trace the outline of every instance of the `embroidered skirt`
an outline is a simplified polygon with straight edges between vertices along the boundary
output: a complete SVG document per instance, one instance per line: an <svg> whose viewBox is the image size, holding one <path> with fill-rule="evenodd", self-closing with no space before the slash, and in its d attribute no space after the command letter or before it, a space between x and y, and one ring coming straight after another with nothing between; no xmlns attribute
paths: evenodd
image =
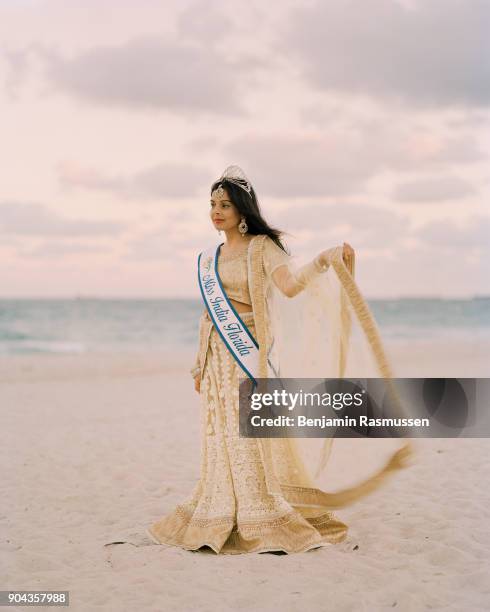
<svg viewBox="0 0 490 612"><path fill-rule="evenodd" d="M240 437L238 431L239 382L245 375L225 345L206 313L201 316L200 326L210 325L209 333L201 334L201 338L207 338L206 358L201 378L200 398L201 404L201 455L200 478L189 498L149 528L148 532L156 542L169 544L193 551L207 545L217 553L232 554L269 551L300 552L341 541L346 537L347 526L325 510L292 506L282 496L268 494L265 473L257 439ZM285 439L283 455L280 459L281 470L295 469ZM239 313L252 334L256 338L253 313Z"/></svg>

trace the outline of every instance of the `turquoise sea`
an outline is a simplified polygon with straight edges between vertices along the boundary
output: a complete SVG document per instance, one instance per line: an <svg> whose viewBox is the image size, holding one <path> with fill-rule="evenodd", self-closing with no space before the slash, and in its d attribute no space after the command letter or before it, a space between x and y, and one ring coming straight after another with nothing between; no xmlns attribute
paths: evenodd
<svg viewBox="0 0 490 612"><path fill-rule="evenodd" d="M198 320L203 307L199 300L187 299L102 299L74 298L70 299L0 299L0 354L5 355L36 353L78 353L101 351L154 349L159 350L197 348ZM490 339L490 296L465 300L451 299L416 299L368 300L384 340L458 339L463 340Z"/></svg>

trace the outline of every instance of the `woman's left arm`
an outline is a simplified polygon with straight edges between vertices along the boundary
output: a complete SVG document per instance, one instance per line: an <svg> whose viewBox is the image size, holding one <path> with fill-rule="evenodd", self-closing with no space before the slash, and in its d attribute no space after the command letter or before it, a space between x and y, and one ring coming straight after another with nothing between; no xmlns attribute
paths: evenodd
<svg viewBox="0 0 490 612"><path fill-rule="evenodd" d="M268 270L273 281L277 288L287 297L293 297L302 291L314 278L328 270L330 264L329 257L335 248L323 251L312 260L295 271L292 271L289 266L289 256L270 240L266 240L266 271ZM346 265L349 258L353 256L354 251L350 245L344 242L343 253L343 258Z"/></svg>
<svg viewBox="0 0 490 612"><path fill-rule="evenodd" d="M304 265L296 271L291 271L288 265L284 264L275 269L271 276L274 283L279 290L287 297L293 297L299 293L318 275L328 270L328 266L321 264L318 255L310 262Z"/></svg>

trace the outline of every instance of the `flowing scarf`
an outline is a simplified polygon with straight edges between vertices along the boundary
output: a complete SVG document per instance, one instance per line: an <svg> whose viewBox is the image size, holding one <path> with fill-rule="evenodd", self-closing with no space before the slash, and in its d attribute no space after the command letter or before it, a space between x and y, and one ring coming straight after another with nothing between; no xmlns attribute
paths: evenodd
<svg viewBox="0 0 490 612"><path fill-rule="evenodd" d="M321 274L293 299L284 297L271 280L265 278L263 261L265 234L253 238L248 254L248 280L253 309L259 353L258 362L258 376L263 379L275 374L268 368L270 347L274 343L276 365L281 377L310 378L372 377L384 378L387 390L396 402L399 398L392 381L392 372L373 316L354 279L354 257L346 266L343 260L341 246L334 251L328 273ZM334 439L290 438L286 439L258 438L269 493L284 496L292 505L328 508L338 508L349 504L379 488L389 475L410 465L409 460L413 453L413 444L408 440L391 455L381 468L353 486L332 493L322 490L317 483L329 461ZM285 445L296 463L298 478L293 482L280 482L277 476ZM361 457L361 443L366 440L335 440L335 444L348 442ZM384 440L367 440L372 444L371 453L379 452ZM405 408L399 404L399 412L403 413Z"/></svg>

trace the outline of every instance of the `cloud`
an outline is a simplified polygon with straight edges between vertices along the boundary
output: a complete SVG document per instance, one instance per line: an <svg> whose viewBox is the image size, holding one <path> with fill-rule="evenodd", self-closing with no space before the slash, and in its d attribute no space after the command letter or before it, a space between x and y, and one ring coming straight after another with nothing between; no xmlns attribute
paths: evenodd
<svg viewBox="0 0 490 612"><path fill-rule="evenodd" d="M443 203L452 200L464 198L475 193L475 188L468 182L455 176L440 177L414 180L399 184L394 191L393 196L397 201L410 203L431 202L439 202Z"/></svg>
<svg viewBox="0 0 490 612"><path fill-rule="evenodd" d="M128 176L108 176L95 169L82 167L72 162L62 162L58 167L60 181L65 188L71 188L75 187L93 190L105 191L130 200L150 200L162 198L181 198L195 195L204 182L209 184L211 173L201 166L193 165L189 163L177 163L170 162L150 167Z"/></svg>
<svg viewBox="0 0 490 612"><path fill-rule="evenodd" d="M265 134L249 135L233 140L226 145L225 151L229 159L239 160L238 165L245 165L244 169L259 192L278 197L338 195L355 192L363 186L368 179L381 168L377 159L363 155L363 144L343 141L341 135L333 133L327 134Z"/></svg>
<svg viewBox="0 0 490 612"><path fill-rule="evenodd" d="M189 225L189 217L177 213L168 217L166 223L154 230L146 232L135 238L130 239L127 243L127 250L123 257L124 260L160 260L164 262L172 261L175 265L178 261L183 265L187 265L192 257L202 251L204 247L202 231L194 231Z"/></svg>
<svg viewBox="0 0 490 612"><path fill-rule="evenodd" d="M179 30L179 34L193 40L199 40L209 46L221 42L224 37L233 34L233 22L225 12L222 0L200 0L187 5L178 16L177 23Z"/></svg>
<svg viewBox="0 0 490 612"><path fill-rule="evenodd" d="M5 77L5 90L7 98L12 102L16 102L19 97L19 91L20 85L24 82L29 70L29 61L28 52L22 49L18 50L11 50L3 48L1 53L6 64L10 69Z"/></svg>
<svg viewBox="0 0 490 612"><path fill-rule="evenodd" d="M17 253L20 257L38 259L57 259L72 255L96 253L106 253L110 250L106 246L100 245L91 245L71 242L67 243L59 242L45 242L31 249L24 248L20 248Z"/></svg>
<svg viewBox="0 0 490 612"><path fill-rule="evenodd" d="M485 0L421 0L410 10L391 0L375 0L364 2L331 0L297 8L291 12L289 28L278 38L277 49L300 60L304 78L318 89L345 93L351 95L365 94L372 97L407 102L413 107L486 106L490 105L490 74L488 25L490 21L490 4Z"/></svg>
<svg viewBox="0 0 490 612"><path fill-rule="evenodd" d="M63 57L56 51L38 45L34 48L44 61L46 74L53 88L87 101L107 107L123 107L129 109L165 109L180 113L190 114L205 112L227 116L242 115L243 111L237 86L240 81L236 73L239 68L208 46L182 41L168 41L155 36L135 38L120 46L97 46L70 58Z"/></svg>
<svg viewBox="0 0 490 612"><path fill-rule="evenodd" d="M319 245L325 244L325 237L338 236L343 240L364 248L383 248L387 246L398 248L412 248L422 244L429 248L445 248L457 250L463 248L490 248L490 216L472 215L464 222L459 222L447 217L419 226L412 224L409 216L383 208L360 204L340 204L324 206L315 205L298 208L292 207L282 212L281 217L288 226L300 230L309 230L313 237L308 241L310 246L317 241Z"/></svg>
<svg viewBox="0 0 490 612"><path fill-rule="evenodd" d="M125 230L125 225L112 221L93 221L82 219L70 219L58 214L42 204L11 202L0 202L0 232L8 235L41 236L84 236L107 235L117 235Z"/></svg>
<svg viewBox="0 0 490 612"><path fill-rule="evenodd" d="M490 249L490 217L479 215L474 215L467 220L464 224L447 219L429 223L418 229L417 234L420 241L437 250L446 249L450 250L456 256L458 251L472 249L482 249L486 250Z"/></svg>
<svg viewBox="0 0 490 612"><path fill-rule="evenodd" d="M224 151L228 158L244 168L258 192L277 197L337 196L360 193L371 178L387 170L399 172L444 169L451 163L470 164L486 158L480 150L476 139L467 135L442 137L422 129L416 130L375 120L361 121L348 127L333 124L329 130L309 132L249 133L229 141L225 146Z"/></svg>
<svg viewBox="0 0 490 612"><path fill-rule="evenodd" d="M466 251L446 250L442 251L427 244L423 243L413 247L400 247L388 257L373 256L368 258L363 253L356 263L356 277L362 292L367 296L386 297L439 297L446 298L459 297L463 298L490 293L490 273L488 255L474 255Z"/></svg>
<svg viewBox="0 0 490 612"><path fill-rule="evenodd" d="M388 246L398 245L404 238L410 237L409 220L407 216L386 209L365 204L347 204L325 205L316 204L297 207L290 207L281 212L280 217L283 227L294 228L291 232L302 231L307 231L310 235L307 242L310 249L316 250L342 244L344 240L351 243L353 247L374 248L382 249Z"/></svg>

